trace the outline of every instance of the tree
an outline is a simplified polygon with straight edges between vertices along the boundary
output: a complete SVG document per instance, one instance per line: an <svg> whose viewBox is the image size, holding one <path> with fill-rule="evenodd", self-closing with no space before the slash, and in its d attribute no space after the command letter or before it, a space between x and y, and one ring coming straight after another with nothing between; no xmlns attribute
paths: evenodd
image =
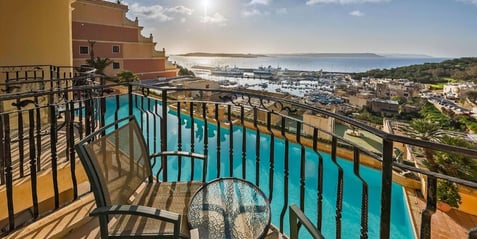
<svg viewBox="0 0 477 239"><path fill-rule="evenodd" d="M133 72L125 70L126 71L122 71L119 73L117 75L118 82L131 82L139 80L139 77Z"/></svg>
<svg viewBox="0 0 477 239"><path fill-rule="evenodd" d="M186 68L180 65L177 65L177 66L179 69L179 75L182 76L195 76L195 74L193 72Z"/></svg>
<svg viewBox="0 0 477 239"><path fill-rule="evenodd" d="M110 59L108 58L104 58L96 57L95 59L94 50L94 46L96 42L90 40L88 42L90 46L90 59L86 60L87 64L92 67L96 69L96 73L100 74L101 75L105 75L104 72L105 68L114 62Z"/></svg>
<svg viewBox="0 0 477 239"><path fill-rule="evenodd" d="M477 165L475 160L466 156L454 153L442 151L438 151L434 153L434 159L437 167L435 171L446 175L459 178L473 181L477 181ZM438 200L444 202L453 207L458 208L461 203L461 198L456 184L452 182L444 180L439 180L437 187L437 196ZM464 139L460 137L453 137L446 135L440 138L440 142L449 145L467 148L475 148L475 146Z"/></svg>
<svg viewBox="0 0 477 239"><path fill-rule="evenodd" d="M477 165L475 160L466 156L460 154L447 152L443 151L438 151L434 153L435 163L438 165L437 172L445 174L451 176L473 181L477 181ZM440 138L440 142L444 144L466 148L475 148L475 146L464 139L460 137L453 137L445 135Z"/></svg>
<svg viewBox="0 0 477 239"><path fill-rule="evenodd" d="M103 58L97 57L95 58L86 60L87 64L97 70L96 73L98 74L105 75L104 72L105 68L114 62L112 60L108 58Z"/></svg>
<svg viewBox="0 0 477 239"><path fill-rule="evenodd" d="M428 141L438 141L438 139L442 134L440 125L434 121L427 119L415 119L410 122L409 127L404 127L403 129L406 134L410 137ZM424 155L426 159L426 166L432 171L436 171L437 167L438 166L434 160L434 156L432 150L428 149L429 148L424 148Z"/></svg>

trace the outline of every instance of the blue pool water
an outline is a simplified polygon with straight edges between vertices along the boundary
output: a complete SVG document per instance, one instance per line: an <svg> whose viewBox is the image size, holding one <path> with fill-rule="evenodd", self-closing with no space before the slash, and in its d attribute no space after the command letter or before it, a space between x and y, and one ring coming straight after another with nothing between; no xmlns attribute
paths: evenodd
<svg viewBox="0 0 477 239"><path fill-rule="evenodd" d="M217 165L220 164L220 177L226 177L231 176L242 177L242 143L243 131L242 127L234 126L231 133L228 128L221 128L220 136L216 125L208 124L206 133L203 121L195 119L193 126L189 116L181 114L182 144L182 150L191 151L191 130L194 130L194 152L203 153L204 139L208 138L208 164L207 181L217 177ZM285 203L285 177L284 173L285 163L285 140L274 138L274 164L272 169L270 163L270 148L271 136L260 133L259 167L259 185L266 195L272 198L272 223L278 227L280 226L280 215ZM342 219L342 238L359 238L360 233L362 184L360 180L354 175L352 163L342 159L338 159L338 163L344 170L344 184ZM330 154L321 153L324 165L323 200L323 216L322 233L327 238L334 238L336 227L336 204L338 168L331 160ZM362 176L368 185L369 200L368 207L368 232L369 238L379 238L381 183L381 172L361 165L360 170ZM414 238L407 208L403 194L402 187L393 183L392 190L391 231L391 238ZM305 208L304 212L315 224L317 220L317 193L318 155L310 149L305 148ZM300 205L300 158L301 146L290 143L289 148L288 205L295 204ZM145 122L143 127L150 148L157 151L160 147L160 138L154 139L154 129L159 138L159 118L151 114L134 107L134 114L139 121L149 119L149 131ZM256 131L246 130L246 179L256 183ZM168 150L177 150L178 138L178 123L177 112L169 110L168 115ZM107 99L106 122L113 122L116 103L114 98ZM175 159L168 164L168 180L176 180L178 164ZM121 96L119 118L127 116L128 112L128 96ZM157 108L158 115L162 115L160 102L151 101L151 105L145 104L142 108L148 108L154 112ZM195 162L194 180L200 180L202 176L202 162ZM191 165L189 160L183 159L182 164L183 172L190 172ZM217 162L217 139L220 139L220 162ZM288 211L283 224L285 232L288 233ZM233 139L232 161L230 158L229 144L229 139ZM183 173L180 180L189 180L191 175ZM301 230L300 238L310 238L306 235L305 230ZM270 175L273 175L273 186L269 182ZM152 125L156 117L156 128ZM228 172L232 165L232 175ZM141 104L138 99L134 105Z"/></svg>

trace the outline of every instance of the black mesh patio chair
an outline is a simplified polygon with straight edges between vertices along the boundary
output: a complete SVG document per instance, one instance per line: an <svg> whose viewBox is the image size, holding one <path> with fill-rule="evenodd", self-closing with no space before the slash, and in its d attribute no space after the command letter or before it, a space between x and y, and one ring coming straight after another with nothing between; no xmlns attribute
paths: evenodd
<svg viewBox="0 0 477 239"><path fill-rule="evenodd" d="M187 213L187 208L190 198L204 182L160 182L153 175L151 168L151 158L160 157L163 161L166 155L172 155L184 157L193 160L204 160L203 174L206 175L206 159L204 155L186 152L162 152L150 156L144 137L133 116L115 122L96 131L85 138L75 146L76 150L88 176L97 206L89 215L99 217L101 238L189 238L189 230L186 217ZM179 157L169 157L170 160Z"/></svg>

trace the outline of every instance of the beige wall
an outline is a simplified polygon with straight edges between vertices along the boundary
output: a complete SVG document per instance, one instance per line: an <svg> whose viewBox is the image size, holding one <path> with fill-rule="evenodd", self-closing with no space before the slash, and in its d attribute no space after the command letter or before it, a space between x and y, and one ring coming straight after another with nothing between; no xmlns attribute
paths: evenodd
<svg viewBox="0 0 477 239"><path fill-rule="evenodd" d="M309 124L315 127L325 131L328 132L334 132L334 118L328 117L322 117L317 115L313 115L308 113L303 114L303 119L304 123ZM313 136L313 134L314 128L304 124L303 129L305 135ZM319 138L327 139L331 139L331 135L325 134L320 131L319 132Z"/></svg>
<svg viewBox="0 0 477 239"><path fill-rule="evenodd" d="M0 0L0 28L2 32L0 39L0 65L30 65L35 64L72 65L71 38L71 2L75 0L50 0L46 1L30 0Z"/></svg>
<svg viewBox="0 0 477 239"><path fill-rule="evenodd" d="M135 43L125 43L124 42L123 53L124 58L152 58L153 53L154 45L153 43L139 43L141 44Z"/></svg>
<svg viewBox="0 0 477 239"><path fill-rule="evenodd" d="M72 5L73 9L73 17L75 21L81 22L85 22L96 23L100 22L105 25L121 26L125 23L129 23L123 19L127 7L123 5L119 5L115 3L104 2L98 5L98 1L84 0L79 0ZM130 23L129 25L134 25Z"/></svg>

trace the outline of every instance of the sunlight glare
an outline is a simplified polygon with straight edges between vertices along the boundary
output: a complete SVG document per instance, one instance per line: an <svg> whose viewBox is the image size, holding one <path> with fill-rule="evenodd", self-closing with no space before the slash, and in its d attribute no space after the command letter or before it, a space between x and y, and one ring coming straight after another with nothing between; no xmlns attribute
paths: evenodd
<svg viewBox="0 0 477 239"><path fill-rule="evenodd" d="M207 12L209 5L209 0L203 0L204 14L204 16L207 16Z"/></svg>

